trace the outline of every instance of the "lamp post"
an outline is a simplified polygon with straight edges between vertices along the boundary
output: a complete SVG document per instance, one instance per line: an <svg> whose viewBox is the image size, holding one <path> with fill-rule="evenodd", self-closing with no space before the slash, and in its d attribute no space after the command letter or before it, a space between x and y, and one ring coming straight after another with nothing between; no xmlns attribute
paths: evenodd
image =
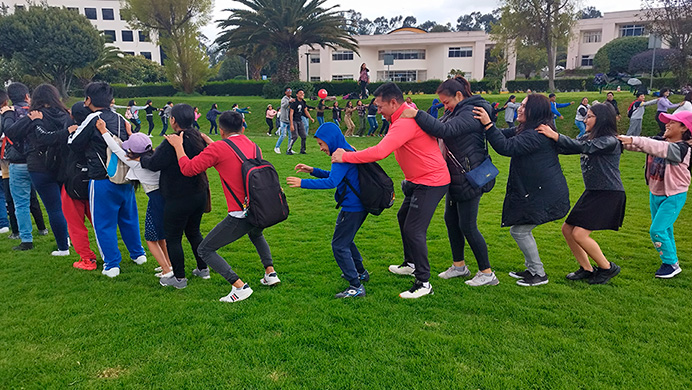
<svg viewBox="0 0 692 390"><path fill-rule="evenodd" d="M653 81L653 77L655 64L656 49L661 47L661 38L654 34L650 34L648 44L648 48L653 50L651 69L649 90L652 90Z"/></svg>
<svg viewBox="0 0 692 390"><path fill-rule="evenodd" d="M310 53L309 51L305 53L306 59L306 81L309 82L310 80L309 68L310 66Z"/></svg>

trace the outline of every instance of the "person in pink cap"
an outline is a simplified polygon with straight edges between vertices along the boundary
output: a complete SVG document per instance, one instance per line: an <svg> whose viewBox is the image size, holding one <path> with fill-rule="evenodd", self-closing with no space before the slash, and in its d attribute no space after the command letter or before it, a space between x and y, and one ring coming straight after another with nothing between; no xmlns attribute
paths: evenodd
<svg viewBox="0 0 692 390"><path fill-rule="evenodd" d="M655 277L667 279L681 273L673 231L673 226L679 215L681 210L685 203L690 182L690 145L692 137L692 112L678 112L674 114L661 113L659 118L665 125L665 131L662 137L639 137L617 136L627 150L643 152L648 154L646 164L646 177L650 192L650 206L652 218L650 233L654 246L658 252L662 262L661 267L655 272Z"/></svg>
<svg viewBox="0 0 692 390"><path fill-rule="evenodd" d="M160 192L159 185L160 172L143 168L139 160L142 155L153 154L152 143L148 135L141 133L134 133L120 146L106 128L105 122L100 120L96 126L110 150L130 168L126 176L130 181L138 181L149 198L145 219L145 238L149 250L160 265L161 271L155 275L160 278L173 276L173 272L168 254L163 226L163 218L164 200Z"/></svg>

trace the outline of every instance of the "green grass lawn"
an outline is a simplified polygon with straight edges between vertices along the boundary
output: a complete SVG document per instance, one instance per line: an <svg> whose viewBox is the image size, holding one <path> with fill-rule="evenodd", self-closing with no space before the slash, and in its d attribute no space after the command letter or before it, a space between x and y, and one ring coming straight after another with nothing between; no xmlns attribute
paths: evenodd
<svg viewBox="0 0 692 390"><path fill-rule="evenodd" d="M378 217L369 216L356 238L371 276L365 299L335 300L332 295L346 287L331 253L330 241L336 216L332 192L285 188L292 213L287 221L265 231L282 284L274 288L261 287L262 265L249 240L243 239L219 251L256 293L246 301L228 305L217 301L231 289L223 278L212 272L211 281L192 277L192 255L186 247L189 286L183 290L160 287L154 275L154 258L141 267L124 260L121 275L114 279L70 267L76 256L53 258L48 253L56 247L51 236L35 238L36 248L29 253L13 253L10 249L16 242L1 240L0 388L114 388L373 389L678 389L691 388L692 346L691 247L687 238L692 232L690 207L684 208L676 226L679 254L684 272L672 280L653 279L660 262L647 234L649 225L648 191L643 178L643 154L625 152L620 166L628 198L625 222L622 230L593 233L608 258L623 267L621 274L605 286L566 281L564 275L578 268L560 232L561 220L538 227L534 232L551 283L537 288L518 287L506 272L523 269L523 257L507 230L499 227L509 159L493 155L500 172L495 189L482 198L478 224L488 243L491 263L501 282L497 287L469 288L460 280L431 279L436 294L411 301L399 299L397 294L410 287L412 279L389 274L386 266L401 262L403 252L395 214L403 198L399 190L395 206ZM214 100L225 110L234 102L252 107L249 132L284 179L298 162L326 168L330 161L309 138L307 155L276 155L271 151L277 138L263 135L263 99L199 97L189 102L207 107ZM428 230L429 257L434 276L449 266L451 257L441 204ZM214 210L203 217L202 230L205 235L226 215L225 203L217 173L210 174ZM562 163L574 204L583 190L578 156L563 156ZM397 184L404 178L392 155L381 164ZM349 138L358 150L373 145L379 139ZM146 195L140 190L137 194L143 226ZM569 119L559 123L563 132L577 132ZM417 96L416 102L425 109L432 96ZM622 93L617 98L623 108L632 95ZM477 267L469 249L466 256L473 272ZM564 110L565 118L573 118L575 106ZM645 119L645 131L653 132L652 120ZM577 94L560 94L567 100L578 100Z"/></svg>

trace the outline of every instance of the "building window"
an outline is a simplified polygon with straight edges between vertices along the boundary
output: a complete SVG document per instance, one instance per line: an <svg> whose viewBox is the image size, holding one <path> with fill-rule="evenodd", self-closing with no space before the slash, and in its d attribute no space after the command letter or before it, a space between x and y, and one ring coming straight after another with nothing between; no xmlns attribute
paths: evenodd
<svg viewBox="0 0 692 390"><path fill-rule="evenodd" d="M384 81L405 82L425 81L427 76L427 71L423 70L394 70L390 71L377 71L377 77L378 81Z"/></svg>
<svg viewBox="0 0 692 390"><path fill-rule="evenodd" d="M426 53L424 49L411 49L409 50L382 50L378 51L378 60L383 61L385 54L392 54L395 60L414 60L425 59L425 55Z"/></svg>
<svg viewBox="0 0 692 390"><path fill-rule="evenodd" d="M601 31L588 31L583 33L583 43L596 43L601 42Z"/></svg>
<svg viewBox="0 0 692 390"><path fill-rule="evenodd" d="M105 35L107 43L112 43L116 41L116 31L114 30L104 30L103 33Z"/></svg>
<svg viewBox="0 0 692 390"><path fill-rule="evenodd" d="M311 55L310 58L310 63L317 64L321 63L320 62L320 58L319 56Z"/></svg>
<svg viewBox="0 0 692 390"><path fill-rule="evenodd" d="M85 15L88 19L93 20L97 20L97 12L96 8L85 8Z"/></svg>
<svg viewBox="0 0 692 390"><path fill-rule="evenodd" d="M139 30L138 35L139 42L148 42L150 41L149 36L149 34Z"/></svg>
<svg viewBox="0 0 692 390"><path fill-rule="evenodd" d="M79 8L73 7L67 7L67 10L74 12L79 13Z"/></svg>
<svg viewBox="0 0 692 390"><path fill-rule="evenodd" d="M645 35L645 26L641 25L621 25L620 28L620 37L629 36L640 36Z"/></svg>
<svg viewBox="0 0 692 390"><path fill-rule="evenodd" d="M311 82L317 82L321 81L319 76L311 76L310 79Z"/></svg>
<svg viewBox="0 0 692 390"><path fill-rule="evenodd" d="M133 42L133 32L130 30L123 30L122 33L122 41L127 42Z"/></svg>
<svg viewBox="0 0 692 390"><path fill-rule="evenodd" d="M140 52L140 55L149 60L153 59L152 58L152 53L150 52L146 52L142 51L144 52Z"/></svg>
<svg viewBox="0 0 692 390"><path fill-rule="evenodd" d="M472 47L451 47L449 48L448 57L451 58L472 57L473 52Z"/></svg>
<svg viewBox="0 0 692 390"><path fill-rule="evenodd" d="M102 16L103 20L114 20L114 10L111 8L103 8L102 11Z"/></svg>
<svg viewBox="0 0 692 390"><path fill-rule="evenodd" d="M332 77L332 81L339 81L348 80L352 80L354 79L353 75L333 75Z"/></svg>
<svg viewBox="0 0 692 390"><path fill-rule="evenodd" d="M332 53L332 60L335 61L349 61L353 60L354 56L354 52L345 50L346 51L336 51Z"/></svg>
<svg viewBox="0 0 692 390"><path fill-rule="evenodd" d="M587 55L583 55L581 58L581 66L584 67L592 67L593 65L593 56Z"/></svg>
<svg viewBox="0 0 692 390"><path fill-rule="evenodd" d="M129 55L134 56L135 54L134 52L130 51L124 51L123 53L127 55Z"/></svg>
<svg viewBox="0 0 692 390"><path fill-rule="evenodd" d="M25 9L26 8L22 5L16 5L15 7L15 11L24 11Z"/></svg>

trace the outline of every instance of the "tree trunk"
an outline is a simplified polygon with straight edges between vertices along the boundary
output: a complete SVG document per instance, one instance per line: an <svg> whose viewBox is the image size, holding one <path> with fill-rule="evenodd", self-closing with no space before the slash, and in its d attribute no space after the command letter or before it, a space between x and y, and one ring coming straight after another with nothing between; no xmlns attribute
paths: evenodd
<svg viewBox="0 0 692 390"><path fill-rule="evenodd" d="M280 84L284 84L288 82L299 80L298 63L298 51L290 47L279 47L277 50L277 68L274 81Z"/></svg>
<svg viewBox="0 0 692 390"><path fill-rule="evenodd" d="M546 29L544 39L544 41L546 48L548 63L548 88L550 92L555 92L555 82L554 84L555 73L556 51L553 44L552 34L553 24L555 13L553 1L548 1L546 5Z"/></svg>
<svg viewBox="0 0 692 390"><path fill-rule="evenodd" d="M67 98L68 96L67 88L66 75L61 73L62 74L58 74L54 75L54 83L56 88L57 88L59 93L62 98Z"/></svg>

